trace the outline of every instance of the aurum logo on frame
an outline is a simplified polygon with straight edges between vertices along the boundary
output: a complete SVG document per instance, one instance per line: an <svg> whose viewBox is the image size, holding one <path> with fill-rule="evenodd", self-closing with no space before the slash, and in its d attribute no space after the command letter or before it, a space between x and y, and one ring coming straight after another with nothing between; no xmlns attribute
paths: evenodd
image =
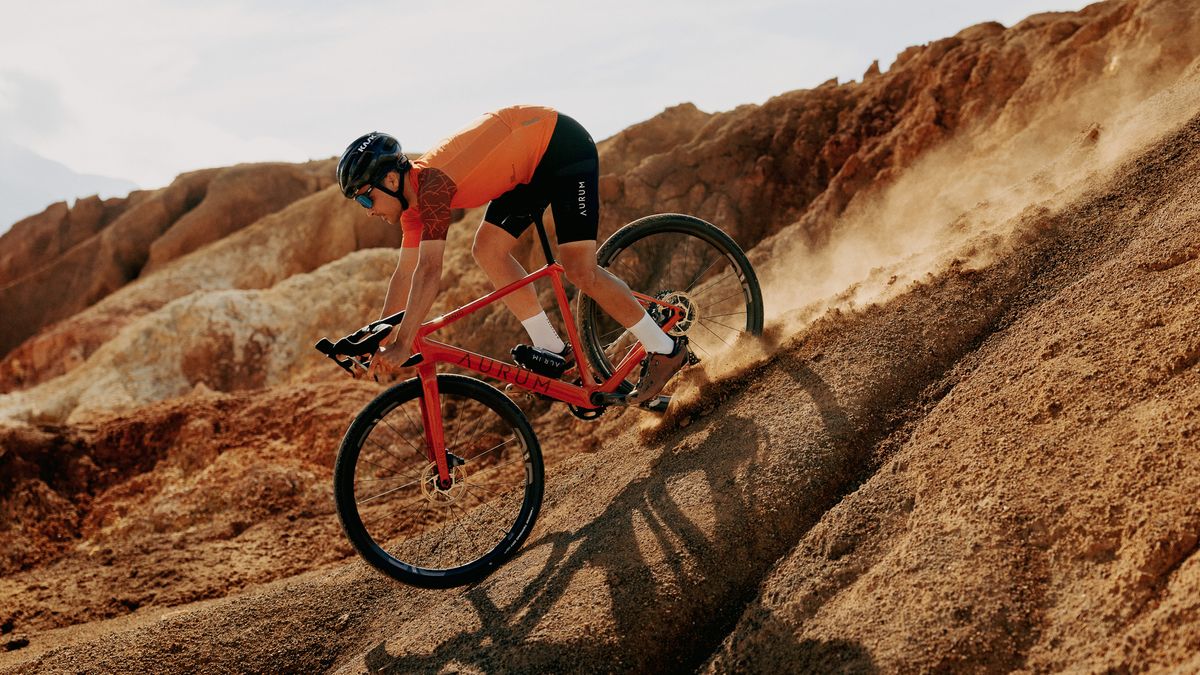
<svg viewBox="0 0 1200 675"><path fill-rule="evenodd" d="M485 357L479 357L473 360L471 354L465 354L456 362L461 366L471 369L486 375L518 385L536 392L549 393L552 380L539 376L532 372L504 362Z"/></svg>

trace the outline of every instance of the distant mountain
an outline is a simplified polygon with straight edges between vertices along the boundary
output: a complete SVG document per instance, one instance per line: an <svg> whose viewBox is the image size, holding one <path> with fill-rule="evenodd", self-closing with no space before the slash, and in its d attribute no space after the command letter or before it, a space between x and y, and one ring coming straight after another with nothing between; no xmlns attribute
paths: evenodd
<svg viewBox="0 0 1200 675"><path fill-rule="evenodd" d="M78 174L62 164L41 156L30 150L6 140L0 140L0 233L7 231L14 222L41 211L51 203L98 194L102 197L123 196L136 189L137 185L127 180L91 175Z"/></svg>

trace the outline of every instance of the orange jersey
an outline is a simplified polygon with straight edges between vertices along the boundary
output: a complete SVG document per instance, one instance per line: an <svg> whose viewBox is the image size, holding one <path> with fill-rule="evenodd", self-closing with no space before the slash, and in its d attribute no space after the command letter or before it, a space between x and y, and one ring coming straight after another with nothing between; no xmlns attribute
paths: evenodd
<svg viewBox="0 0 1200 675"><path fill-rule="evenodd" d="M404 212L401 219L406 247L416 246L420 239L445 239L450 222L452 208L472 208L482 205L522 184L530 181L547 148L559 115L551 108L532 106L513 106L483 115L465 128L438 143L414 162L408 176L417 195L416 203Z"/></svg>

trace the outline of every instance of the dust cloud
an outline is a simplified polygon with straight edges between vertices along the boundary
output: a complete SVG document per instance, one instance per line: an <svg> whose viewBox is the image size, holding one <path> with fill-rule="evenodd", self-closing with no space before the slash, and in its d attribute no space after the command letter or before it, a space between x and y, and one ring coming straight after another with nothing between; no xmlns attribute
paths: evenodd
<svg viewBox="0 0 1200 675"><path fill-rule="evenodd" d="M1104 181L1124 160L1186 122L1200 104L1200 59L1190 65L1182 77L1165 82L1146 78L1147 63L1125 56L1113 59L1105 69L1106 78L1041 113L1019 129L1006 110L996 122L966 130L919 160L890 185L858 196L840 218L829 226L826 241L797 240L776 246L769 260L758 261L768 316L783 334L796 333L830 309L849 310L889 300L916 283L951 266L973 270L987 266L997 252L1013 244L1013 236L1039 214L1050 214Z"/></svg>
<svg viewBox="0 0 1200 675"><path fill-rule="evenodd" d="M1200 58L1179 73L1153 76L1156 51L1144 49L1140 55L1123 54L1112 58L1103 71L1106 77L1030 117L1006 109L996 120L963 131L917 161L892 183L857 196L844 213L828 227L829 236L819 241L805 240L786 230L780 235L792 238L764 247L772 253L753 257L763 290L768 323L763 338L746 337L683 374L676 385L671 413L661 420L647 417L641 424L645 439L689 421L720 400L720 391L739 382L767 362L779 347L829 311L852 311L889 300L948 269L976 270L985 268L1009 247L1020 245L1020 235L1109 178L1122 162L1185 123L1200 106Z"/></svg>

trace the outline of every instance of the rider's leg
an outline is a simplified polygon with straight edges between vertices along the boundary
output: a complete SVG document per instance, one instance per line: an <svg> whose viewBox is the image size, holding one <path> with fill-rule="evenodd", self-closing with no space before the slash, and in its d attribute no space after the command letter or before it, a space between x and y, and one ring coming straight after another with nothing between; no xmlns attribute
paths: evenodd
<svg viewBox="0 0 1200 675"><path fill-rule="evenodd" d="M597 265L596 256L600 207L598 189L599 168L596 147L589 134L576 121L560 114L550 145L542 161L552 168L549 196L555 219L560 258L570 280L634 335L649 353L643 361L638 383L626 399L633 403L646 403L659 393L668 380L685 364L687 357L686 338L675 339L667 335L641 306L625 283ZM562 141L556 144L554 136Z"/></svg>
<svg viewBox="0 0 1200 675"><path fill-rule="evenodd" d="M485 221L478 228L472 249L473 257L497 289L523 278L527 273L523 266L510 254L518 239L500 227ZM524 326L535 346L558 352L564 351L565 345L553 327L542 308L532 285L527 285L502 298L503 302Z"/></svg>
<svg viewBox="0 0 1200 675"><path fill-rule="evenodd" d="M588 296L597 302L601 308L637 337L648 352L665 354L674 351L675 342L658 326L634 297L626 283L596 264L596 240L582 240L559 244L559 254L569 280Z"/></svg>

